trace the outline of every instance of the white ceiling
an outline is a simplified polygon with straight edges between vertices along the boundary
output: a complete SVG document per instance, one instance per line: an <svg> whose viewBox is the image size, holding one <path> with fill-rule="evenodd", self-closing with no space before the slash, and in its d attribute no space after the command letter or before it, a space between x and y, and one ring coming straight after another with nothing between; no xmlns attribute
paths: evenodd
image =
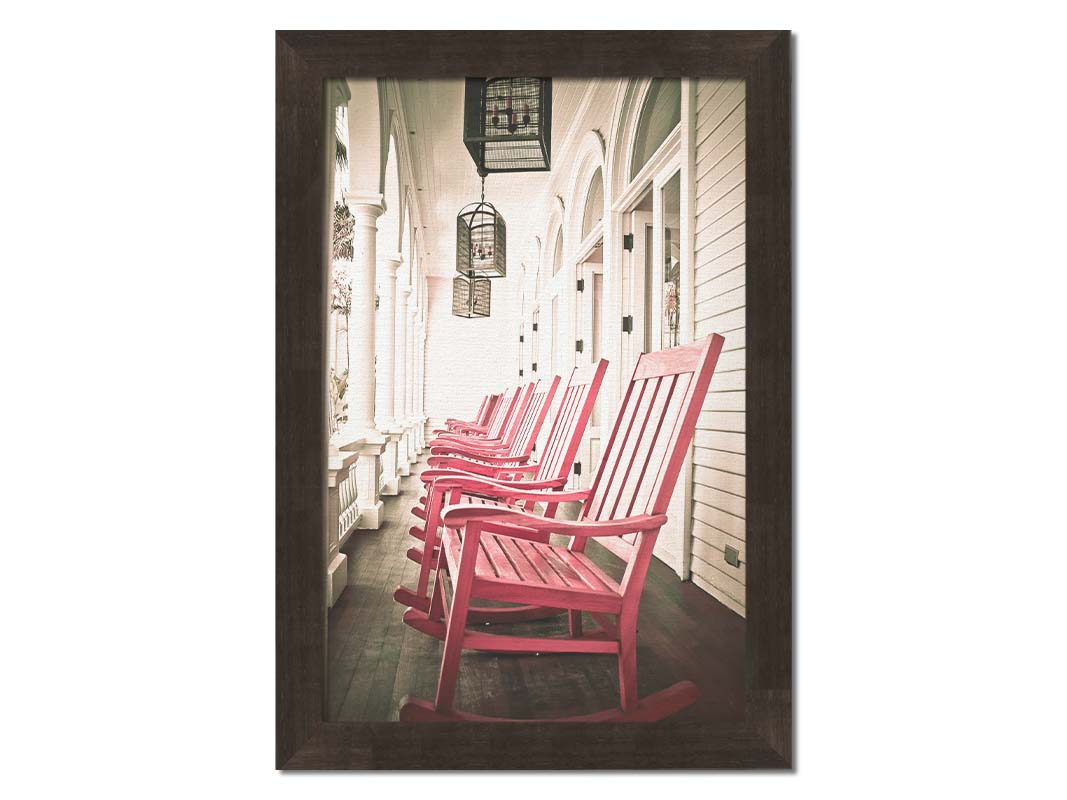
<svg viewBox="0 0 1067 800"><path fill-rule="evenodd" d="M428 274L452 275L455 269L455 218L462 207L479 199L481 188L475 166L462 140L463 79L400 80L401 96L408 128L406 132L415 174L417 201L423 213L422 248L419 255ZM549 208L545 194L552 172L492 174L486 178L486 197L504 217L507 227L509 276L521 274L520 262L525 261L530 272L536 269L537 252L533 237L541 234ZM569 126L590 81L585 79L555 79L553 83L552 143L554 152L562 145ZM559 166L553 159L553 170Z"/></svg>

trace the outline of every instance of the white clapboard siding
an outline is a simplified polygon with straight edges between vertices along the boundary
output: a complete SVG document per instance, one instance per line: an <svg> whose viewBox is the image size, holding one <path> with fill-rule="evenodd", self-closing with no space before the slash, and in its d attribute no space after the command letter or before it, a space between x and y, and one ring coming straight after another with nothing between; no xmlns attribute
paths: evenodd
<svg viewBox="0 0 1067 800"><path fill-rule="evenodd" d="M726 337L724 347L697 425L694 444L691 574L695 584L744 617L747 562L745 511L745 314L746 290L745 229L745 86L742 80L700 80L697 86L696 143L695 298L695 323L697 337L716 332ZM740 567L730 566L724 559L726 545L739 550Z"/></svg>

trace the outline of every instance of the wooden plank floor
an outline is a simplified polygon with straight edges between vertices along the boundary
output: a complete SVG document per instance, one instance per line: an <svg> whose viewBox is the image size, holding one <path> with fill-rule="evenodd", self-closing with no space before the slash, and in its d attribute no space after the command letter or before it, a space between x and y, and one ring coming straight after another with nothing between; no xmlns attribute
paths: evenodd
<svg viewBox="0 0 1067 800"><path fill-rule="evenodd" d="M443 644L402 624L403 608L391 598L398 583L414 587L417 566L403 555L416 542L406 531L420 521L410 513L422 485L416 476L426 465L421 459L411 476L403 479L399 496L385 498L385 519L380 531L355 531L343 549L348 556L349 585L328 616L328 712L330 720L395 721L404 695L433 699ZM744 620L694 585L680 582L667 566L654 558L642 599L639 621L638 648L639 692L644 696L685 678L694 681L702 691L699 701L672 720L735 721L743 718ZM543 718L583 714L616 707L619 699L615 656L576 654L510 655L468 652L462 657L456 707L481 714L526 718ZM597 563L618 580L623 565L599 545L591 544L588 551ZM566 619L533 622L509 627L513 631L565 633Z"/></svg>

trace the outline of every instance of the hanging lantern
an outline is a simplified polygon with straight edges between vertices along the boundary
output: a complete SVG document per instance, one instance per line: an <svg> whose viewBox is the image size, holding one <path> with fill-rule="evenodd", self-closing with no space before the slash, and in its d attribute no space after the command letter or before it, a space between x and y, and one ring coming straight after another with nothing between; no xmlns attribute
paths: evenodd
<svg viewBox="0 0 1067 800"><path fill-rule="evenodd" d="M504 220L492 204L484 201L484 181L482 201L463 207L457 218L456 253L456 271L465 275L475 275L479 277L504 277L506 273L506 228Z"/></svg>
<svg viewBox="0 0 1067 800"><path fill-rule="evenodd" d="M464 141L481 175L497 172L546 171L550 169L551 101L551 78L466 78L464 125Z"/></svg>
<svg viewBox="0 0 1067 800"><path fill-rule="evenodd" d="M482 317L490 316L491 284L489 279L472 276L468 278L457 276L453 281L453 303L452 314L465 318Z"/></svg>

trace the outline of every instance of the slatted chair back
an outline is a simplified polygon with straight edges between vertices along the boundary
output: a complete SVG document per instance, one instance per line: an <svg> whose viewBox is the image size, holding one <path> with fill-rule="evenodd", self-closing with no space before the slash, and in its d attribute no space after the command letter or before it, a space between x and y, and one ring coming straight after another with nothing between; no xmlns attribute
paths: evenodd
<svg viewBox="0 0 1067 800"><path fill-rule="evenodd" d="M602 456L588 499L584 504L580 519L593 521L619 519L635 515L665 513L694 433L696 422L724 341L722 335L713 334L691 344L641 355L625 393L616 422ZM621 558L628 559L642 534L630 534L598 541Z"/></svg>
<svg viewBox="0 0 1067 800"><path fill-rule="evenodd" d="M605 358L596 363L573 370L561 400L534 480L547 480L564 477L568 475L595 405L608 363Z"/></svg>
<svg viewBox="0 0 1067 800"><path fill-rule="evenodd" d="M489 439L499 438L511 420L512 414L521 394L522 387L518 386L511 392L502 392L486 434Z"/></svg>
<svg viewBox="0 0 1067 800"><path fill-rule="evenodd" d="M531 395L518 429L518 433L509 451L509 455L519 458L529 456L549 410L561 379L555 375L546 388L540 380L532 385Z"/></svg>
<svg viewBox="0 0 1067 800"><path fill-rule="evenodd" d="M479 422L482 427L488 427L494 419L494 415L500 412L505 401L505 392L497 392L499 393L490 394L487 405Z"/></svg>
<svg viewBox="0 0 1067 800"><path fill-rule="evenodd" d="M525 386L520 386L516 391L516 398L512 407L509 411L509 415L499 436L503 444L513 443L518 436L520 427L523 422L527 408L532 398L535 384L531 383Z"/></svg>
<svg viewBox="0 0 1067 800"><path fill-rule="evenodd" d="M473 419L476 424L480 425L484 425L485 423L486 412L492 395L487 394L482 400L476 413Z"/></svg>

